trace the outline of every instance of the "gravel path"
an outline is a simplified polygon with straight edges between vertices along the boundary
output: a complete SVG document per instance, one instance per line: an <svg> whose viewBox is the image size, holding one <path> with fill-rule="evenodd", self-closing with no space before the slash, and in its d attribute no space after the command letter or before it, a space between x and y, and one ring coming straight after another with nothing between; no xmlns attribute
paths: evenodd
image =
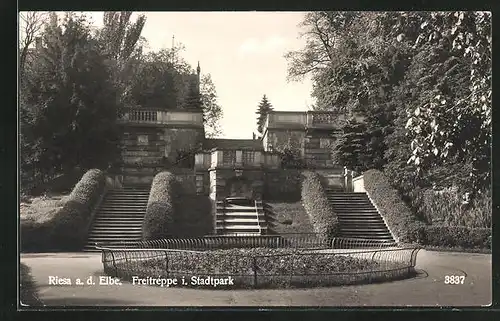
<svg viewBox="0 0 500 321"><path fill-rule="evenodd" d="M104 276L100 254L88 253L21 254L21 261L31 267L33 276L39 287L40 298L46 306L232 306L302 306L319 307L352 306L472 306L490 305L492 293L491 254L482 254L443 252L436 252L421 250L418 255L417 262L418 276L412 279L376 284L308 289L232 290L211 290L175 287L165 288L150 286L134 285L125 282L121 285L98 285L98 276ZM446 275L457 275L466 277L463 285L445 285L444 280ZM49 276L71 279L73 285L49 285ZM75 285L76 278L80 278L84 283L91 275L97 285Z"/></svg>

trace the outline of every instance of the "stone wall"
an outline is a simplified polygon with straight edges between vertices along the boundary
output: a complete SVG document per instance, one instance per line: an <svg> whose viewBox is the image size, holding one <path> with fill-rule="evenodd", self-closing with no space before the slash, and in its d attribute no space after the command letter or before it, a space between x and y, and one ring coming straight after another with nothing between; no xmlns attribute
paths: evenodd
<svg viewBox="0 0 500 321"><path fill-rule="evenodd" d="M158 163L163 155L164 144L163 133L161 129L153 127L127 127L122 140L122 160L125 165L137 165L141 164L146 166L159 164Z"/></svg>
<svg viewBox="0 0 500 321"><path fill-rule="evenodd" d="M336 137L330 137L326 135L315 135L311 137L306 137L304 141L304 155L305 159L308 164L312 164L313 166L322 168L326 167L330 167L334 166L332 159L331 149L336 140Z"/></svg>
<svg viewBox="0 0 500 321"><path fill-rule="evenodd" d="M301 197L301 188L302 176L300 170L292 169L278 169L276 170L267 170L265 174L264 193L263 197L265 200L282 201L298 201Z"/></svg>
<svg viewBox="0 0 500 321"><path fill-rule="evenodd" d="M241 176L237 176L236 172L231 169L216 169L210 171L210 194L212 199L216 200L220 200L230 196L231 190L231 186L234 182L236 177L239 177L243 180L247 181L248 183L249 196L256 199L260 199L262 198L264 183L264 173L260 170L244 170L241 172Z"/></svg>

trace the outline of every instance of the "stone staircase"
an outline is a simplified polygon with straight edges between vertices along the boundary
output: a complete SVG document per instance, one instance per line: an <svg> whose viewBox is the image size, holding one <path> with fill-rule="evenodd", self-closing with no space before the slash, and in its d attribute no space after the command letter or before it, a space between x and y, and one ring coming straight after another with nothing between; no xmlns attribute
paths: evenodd
<svg viewBox="0 0 500 321"><path fill-rule="evenodd" d="M217 235L234 236L246 236L263 235L267 234L268 227L267 226L262 201L252 201L244 199L232 198L217 202L215 229Z"/></svg>
<svg viewBox="0 0 500 321"><path fill-rule="evenodd" d="M340 225L340 237L366 239L384 242L395 242L389 230L382 217L373 204L366 193L355 193L341 192L331 189L326 189L326 193L329 201L338 217Z"/></svg>
<svg viewBox="0 0 500 321"><path fill-rule="evenodd" d="M146 210L150 190L150 186L129 186L118 189L112 189L107 192L96 213L90 228L87 244L84 248L84 251L95 251L95 243L104 242L107 244L116 244L127 241L137 241L141 240L142 232L142 224Z"/></svg>

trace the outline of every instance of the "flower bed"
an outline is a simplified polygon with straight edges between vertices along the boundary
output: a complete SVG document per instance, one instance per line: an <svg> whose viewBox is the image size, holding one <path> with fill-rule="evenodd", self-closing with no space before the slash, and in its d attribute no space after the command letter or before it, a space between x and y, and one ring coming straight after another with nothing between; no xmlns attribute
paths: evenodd
<svg viewBox="0 0 500 321"><path fill-rule="evenodd" d="M204 251L164 250L157 249L149 251L138 249L113 253L114 264L105 265L105 271L109 274L128 280L134 277L145 278L184 278L189 281L192 277L234 278L234 285L222 288L291 287L324 286L368 282L405 277L411 272L409 267L408 262L380 259L380 255L376 257L377 251L359 251L352 255L345 253L322 252L296 249L281 249L256 248L252 249L237 249ZM194 285L187 281L186 286Z"/></svg>

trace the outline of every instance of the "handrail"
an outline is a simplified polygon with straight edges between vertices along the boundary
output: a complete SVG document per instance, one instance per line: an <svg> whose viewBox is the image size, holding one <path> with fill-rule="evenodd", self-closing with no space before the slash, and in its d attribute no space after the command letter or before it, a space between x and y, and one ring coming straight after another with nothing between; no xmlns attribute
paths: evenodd
<svg viewBox="0 0 500 321"><path fill-rule="evenodd" d="M262 233L262 229L260 223L259 214L257 204L258 201L256 200L254 200L255 211L256 211L257 224L259 228L259 235L263 234Z"/></svg>

